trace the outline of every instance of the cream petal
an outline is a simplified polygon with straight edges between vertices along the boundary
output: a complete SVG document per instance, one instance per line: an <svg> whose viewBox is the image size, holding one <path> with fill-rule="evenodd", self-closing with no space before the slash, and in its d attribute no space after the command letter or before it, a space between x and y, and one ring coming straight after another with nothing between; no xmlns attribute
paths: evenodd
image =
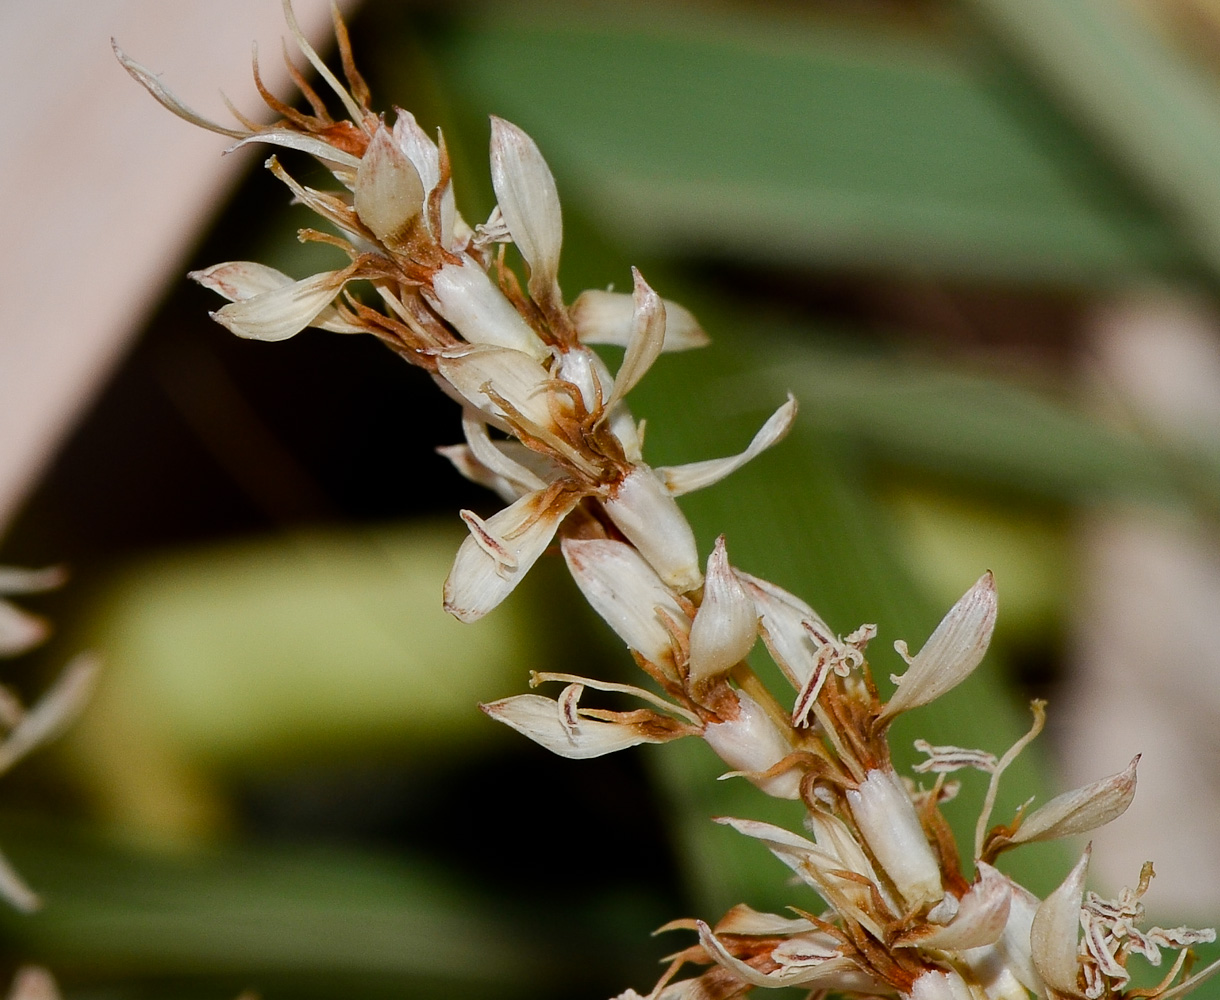
<svg viewBox="0 0 1220 1000"><path fill-rule="evenodd" d="M758 634L758 614L750 597L729 566L722 534L716 542L707 564L703 600L691 627L689 661L689 676L692 683L704 681L727 671L747 656Z"/></svg>
<svg viewBox="0 0 1220 1000"><path fill-rule="evenodd" d="M239 337L271 342L289 339L311 324L331 303L348 279L346 271L320 273L299 281L257 294L250 298L233 302L212 313L213 318Z"/></svg>
<svg viewBox="0 0 1220 1000"><path fill-rule="evenodd" d="M589 759L645 743L664 743L684 735L680 729L668 732L658 729L567 714L559 702L539 695L523 694L479 706L485 713L521 733L557 755L572 759Z"/></svg>
<svg viewBox="0 0 1220 1000"><path fill-rule="evenodd" d="M804 623L811 623L820 634L831 635L830 629L809 605L776 585L736 569L736 575L750 594L760 618L760 627L764 641L780 669L797 690L803 689L813 675L817 662L816 651Z"/></svg>
<svg viewBox="0 0 1220 1000"><path fill-rule="evenodd" d="M613 390L606 404L606 412L610 411L638 383L660 354L665 334L665 312L660 298L645 281L636 268L632 267L632 274L634 283L632 329L623 361L615 377Z"/></svg>
<svg viewBox="0 0 1220 1000"><path fill-rule="evenodd" d="M1065 997L1079 997L1081 993L1078 983L1079 964L1078 951L1078 938L1082 897L1091 851L1090 845L1064 881L1038 906L1031 925L1031 956L1034 967L1046 986Z"/></svg>
<svg viewBox="0 0 1220 1000"><path fill-rule="evenodd" d="M738 904L729 910L717 923L714 929L717 934L734 934L760 936L782 936L813 931L813 924L805 918L787 918L772 914L757 911L745 904Z"/></svg>
<svg viewBox="0 0 1220 1000"><path fill-rule="evenodd" d="M819 848L837 859L838 867L864 876L876 887L886 905L895 913L901 912L901 907L896 904L890 892L876 874L871 862L844 821L831 813L819 810L810 813L806 822Z"/></svg>
<svg viewBox="0 0 1220 1000"><path fill-rule="evenodd" d="M1124 813L1134 798L1136 787L1136 768L1140 758L1138 754L1124 770L1101 780L1057 796L1025 818L1009 842L1016 844L1052 839L1091 831L1107 824Z"/></svg>
<svg viewBox="0 0 1220 1000"><path fill-rule="evenodd" d="M424 296L443 318L456 328L463 338L471 344L508 348L528 355L539 361L549 355L546 347L484 270L470 257L462 255L462 264L445 263L434 275L431 286L423 290Z"/></svg>
<svg viewBox="0 0 1220 1000"><path fill-rule="evenodd" d="M987 649L996 620L997 598L993 575L987 571L949 611L918 654L908 660L908 669L901 678L895 678L898 688L881 713L878 722L883 725L900 713L929 703L961 683L980 663ZM906 650L903 644L895 644L901 654Z"/></svg>
<svg viewBox="0 0 1220 1000"><path fill-rule="evenodd" d="M693 531L675 502L653 470L641 463L619 482L602 502L607 513L616 525L639 550L666 583L682 594L695 589L702 581Z"/></svg>
<svg viewBox="0 0 1220 1000"><path fill-rule="evenodd" d="M559 199L554 179L537 145L522 129L493 115L491 121L491 168L493 185L501 212L515 244L530 268L529 287L532 298L541 302L560 302L557 283L558 267L562 242L562 219Z"/></svg>
<svg viewBox="0 0 1220 1000"><path fill-rule="evenodd" d="M710 486L720 481L783 439L792 427L797 411L797 401L790 393L787 401L768 419L756 434L746 450L735 456L692 463L678 466L657 468L657 472L671 494L678 496Z"/></svg>
<svg viewBox="0 0 1220 1000"><path fill-rule="evenodd" d="M381 125L374 134L357 170L354 193L354 208L361 221L382 243L395 244L404 238L412 222L419 216L424 204L425 188L418 171L385 127Z"/></svg>
<svg viewBox="0 0 1220 1000"><path fill-rule="evenodd" d="M0 599L0 657L10 657L19 655L36 646L44 640L49 633L49 627L44 619L23 610L8 601Z"/></svg>
<svg viewBox="0 0 1220 1000"><path fill-rule="evenodd" d="M1027 890L984 862L979 861L975 863L979 872L1004 881L1010 900L1007 922L999 939L992 946L963 950L962 957L982 984L990 1000L1027 1000L1026 995L1020 991L1027 990L1038 996L1045 996L1045 988L1034 967L1031 956L1031 931L1033 918L1041 901Z"/></svg>
<svg viewBox="0 0 1220 1000"><path fill-rule="evenodd" d="M898 939L898 946L958 951L989 946L998 941L1005 929L1009 915L1011 896L1006 879L990 866L981 865L979 879L961 899L956 915L945 925L938 927L927 923L925 933L905 935Z"/></svg>
<svg viewBox="0 0 1220 1000"><path fill-rule="evenodd" d="M255 262L243 261L234 261L217 264L204 269L187 273L188 277L231 301L244 301L266 292L270 292L294 284L293 278L273 268ZM332 305L327 305L308 325L338 333L363 333L364 329L342 319L337 309Z"/></svg>
<svg viewBox="0 0 1220 1000"><path fill-rule="evenodd" d="M497 606L517 585L550 543L560 523L578 502L580 496L571 492L555 496L551 489L528 494L483 522L469 511L461 512L471 531L470 537L463 541L444 586L444 608L464 623L476 620Z"/></svg>
<svg viewBox="0 0 1220 1000"><path fill-rule="evenodd" d="M779 798L799 799L800 773L794 770L771 777L757 777L790 755L794 749L784 732L780 730L763 708L744 691L737 690L738 716L718 723L709 723L704 730L704 739L715 753L735 771L740 772L766 793Z"/></svg>
<svg viewBox="0 0 1220 1000"><path fill-rule="evenodd" d="M0 743L0 773L6 771L30 751L55 739L80 712L92 691L99 668L98 659L88 654L84 654L69 662L52 686L22 718Z"/></svg>
<svg viewBox="0 0 1220 1000"><path fill-rule="evenodd" d="M608 539L564 539L562 550L570 572L586 600L626 644L651 662L668 668L676 679L672 636L663 623L660 612L679 626L689 621L686 613L652 568L631 545Z"/></svg>
<svg viewBox="0 0 1220 1000"><path fill-rule="evenodd" d="M426 193L431 191L440 179L439 150L437 145L419 125L411 112L395 107L396 118L392 131L392 135L399 148L408 158L416 170Z"/></svg>
<svg viewBox="0 0 1220 1000"><path fill-rule="evenodd" d="M467 403L501 421L510 416L487 392L488 388L505 400L536 429L554 430L548 395L550 375L531 355L509 348L486 345L478 345L469 349L445 354L437 358L439 372Z"/></svg>
<svg viewBox="0 0 1220 1000"><path fill-rule="evenodd" d="M626 347L631 340L635 310L634 295L600 290L587 290L579 295L571 308L571 316L581 342L588 344L607 344ZM690 311L670 300L662 299L666 319L662 352L676 352L705 346L711 341Z"/></svg>

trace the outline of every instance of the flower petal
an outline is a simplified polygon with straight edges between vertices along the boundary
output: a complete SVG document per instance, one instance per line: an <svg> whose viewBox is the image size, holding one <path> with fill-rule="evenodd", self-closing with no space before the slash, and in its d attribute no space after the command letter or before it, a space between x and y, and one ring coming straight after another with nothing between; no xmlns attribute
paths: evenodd
<svg viewBox="0 0 1220 1000"><path fill-rule="evenodd" d="M562 217L555 181L537 145L522 129L493 115L491 121L491 168L493 185L502 215L516 245L529 267L529 291L536 302L555 303L560 301L557 279L562 239Z"/></svg>
<svg viewBox="0 0 1220 1000"><path fill-rule="evenodd" d="M703 600L691 627L689 662L689 676L692 683L704 681L727 671L747 656L758 635L758 615L750 596L734 574L728 562L722 534L717 540L707 563Z"/></svg>
<svg viewBox="0 0 1220 1000"><path fill-rule="evenodd" d="M1009 840L1013 844L1053 839L1091 831L1107 824L1124 813L1134 798L1136 787L1136 768L1140 758L1138 754L1124 770L1101 780L1057 796L1025 818L1016 832Z"/></svg>
<svg viewBox="0 0 1220 1000"><path fill-rule="evenodd" d="M902 935L895 941L898 947L916 947L958 951L992 945L1002 936L1008 921L1011 899L1007 879L990 866L984 864L979 867L980 878L961 899L956 915L945 925L922 924L916 932Z"/></svg>
<svg viewBox="0 0 1220 1000"><path fill-rule="evenodd" d="M431 286L424 289L424 295L444 319L454 326L465 340L472 344L483 344L513 349L541 361L548 353L542 342L484 270L473 259L463 255L462 264L445 263L433 276Z"/></svg>
<svg viewBox="0 0 1220 1000"><path fill-rule="evenodd" d="M1066 997L1081 997L1078 979L1080 965L1078 955L1078 938L1082 897L1091 851L1091 844L1060 886L1053 891L1037 908L1031 927L1031 956L1036 971L1049 988Z"/></svg>
<svg viewBox="0 0 1220 1000"><path fill-rule="evenodd" d="M245 338L271 342L289 339L311 324L330 304L349 278L348 271L321 272L300 281L262 292L246 299L233 302L212 313L212 318L238 336Z"/></svg>
<svg viewBox="0 0 1220 1000"><path fill-rule="evenodd" d="M714 929L717 934L734 934L760 936L785 936L791 934L813 931L813 924L805 918L787 918L772 914L757 911L745 904L738 904L725 913L717 923Z"/></svg>
<svg viewBox="0 0 1220 1000"><path fill-rule="evenodd" d="M404 238L412 222L419 216L424 204L425 189L419 173L387 129L381 125L374 134L357 170L354 194L354 208L360 220L383 244L394 245Z"/></svg>
<svg viewBox="0 0 1220 1000"><path fill-rule="evenodd" d="M685 593L698 587L702 580L693 530L657 475L646 465L640 464L613 488L612 493L601 502L613 522L640 551L664 581L680 593Z"/></svg>
<svg viewBox="0 0 1220 1000"><path fill-rule="evenodd" d="M535 428L553 429L553 421L548 400L548 385L550 377L544 368L530 355L510 348L478 344L472 348L439 356L437 362L440 374L469 404L500 421L510 416L488 391L505 400Z"/></svg>
<svg viewBox="0 0 1220 1000"><path fill-rule="evenodd" d="M562 551L572 576L587 601L628 646L650 661L664 667L676 680L677 676L671 632L664 625L659 611L663 611L670 621L679 625L689 621L687 614L654 571L631 545L608 539L565 539L562 543Z"/></svg>
<svg viewBox="0 0 1220 1000"><path fill-rule="evenodd" d="M580 342L587 344L608 344L626 347L631 340L635 310L634 295L600 290L587 290L579 295L571 308L571 314ZM690 311L677 303L663 298L665 317L663 352L676 352L705 346L711 341Z"/></svg>
<svg viewBox="0 0 1220 1000"><path fill-rule="evenodd" d="M462 543L444 587L444 608L464 623L477 620L498 605L517 585L550 543L560 523L581 498L578 492L548 490L529 493L484 522L468 510L461 513L471 530L471 535Z"/></svg>
<svg viewBox="0 0 1220 1000"><path fill-rule="evenodd" d="M467 408L463 412L462 422L463 430L470 448L478 462L495 474L521 487L520 493L544 489L548 484L530 468L518 462L503 449L500 442L492 442L487 432L487 425L476 416L477 411Z"/></svg>
<svg viewBox="0 0 1220 1000"><path fill-rule="evenodd" d="M294 284L294 279L274 268L254 262L244 261L222 262L204 269L187 273L188 277L231 301L245 301L257 295ZM307 325L338 333L365 333L364 328L345 321L333 305L328 305Z"/></svg>
<svg viewBox="0 0 1220 1000"><path fill-rule="evenodd" d="M750 594L760 618L760 627L764 641L780 669L797 690L803 689L813 675L817 662L816 651L804 623L812 624L821 635L833 634L821 618L803 601L774 584L736 569L736 575Z"/></svg>
<svg viewBox="0 0 1220 1000"><path fill-rule="evenodd" d="M636 268L632 267L634 285L632 325L625 356L615 377L613 390L605 405L607 414L638 383L660 354L665 334L665 312L660 298L646 282Z"/></svg>
<svg viewBox="0 0 1220 1000"><path fill-rule="evenodd" d="M895 678L898 688L881 713L877 724L883 725L900 713L929 703L961 683L980 663L987 649L996 620L997 600L993 575L987 571L949 611L918 654L908 660L908 669L901 678ZM901 654L906 650L903 644L895 644Z"/></svg>
<svg viewBox="0 0 1220 1000"><path fill-rule="evenodd" d="M239 139L248 136L248 130L231 128L219 125L196 112L183 103L163 85L159 77L150 70L128 57L112 37L111 44L115 55L127 72L139 83L164 107L172 113L190 123L209 131Z"/></svg>
<svg viewBox="0 0 1220 1000"><path fill-rule="evenodd" d="M358 170L361 162L358 158L329 144L324 140L317 137L286 129L269 129L248 136L242 133L243 137L225 151L230 152L249 144L262 142L307 153L327 164L334 164L352 171Z"/></svg>
<svg viewBox="0 0 1220 1000"><path fill-rule="evenodd" d="M417 172L426 193L431 192L440 179L439 150L437 145L419 125L412 113L396 107L395 111L396 117L392 131L392 135L399 148L408 158Z"/></svg>
<svg viewBox="0 0 1220 1000"><path fill-rule="evenodd" d="M746 450L735 456L692 463L678 466L657 468L657 472L672 495L677 496L707 487L720 481L784 438L791 428L797 412L797 403L795 397L789 394L787 401L769 418L756 434Z"/></svg>
<svg viewBox="0 0 1220 1000"><path fill-rule="evenodd" d="M713 960L746 982L761 987L801 986L810 989L872 993L885 990L874 979L862 971L851 959L838 955L823 959L817 959L811 956L808 962L781 964L778 969L765 973L732 955L706 923L696 921L700 942Z"/></svg>
<svg viewBox="0 0 1220 1000"><path fill-rule="evenodd" d="M646 743L664 743L687 734L675 723L673 728L665 728L675 721L649 712L653 724L606 721L568 713L565 718L564 707L556 700L533 694L523 694L479 706L487 715L507 725L560 756L572 759L587 759Z"/></svg>

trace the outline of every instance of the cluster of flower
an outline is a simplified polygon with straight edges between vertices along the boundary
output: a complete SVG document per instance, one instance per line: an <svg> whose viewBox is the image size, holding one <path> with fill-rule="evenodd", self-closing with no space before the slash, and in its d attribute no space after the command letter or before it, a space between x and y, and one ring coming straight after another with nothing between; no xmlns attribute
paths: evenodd
<svg viewBox="0 0 1220 1000"><path fill-rule="evenodd" d="M896 774L886 732L897 715L927 704L960 683L981 662L994 628L997 595L987 573L948 613L918 654L896 645L909 666L892 697L882 701L864 656L874 625L839 639L798 597L732 566L721 536L704 565L675 496L713 484L782 438L796 415L791 398L766 422L744 453L728 458L654 470L642 460L643 431L624 401L661 351L697 347L706 339L689 312L660 298L635 271L633 294L587 291L567 307L557 281L562 229L556 184L534 141L510 123L492 119L491 172L499 205L487 221L471 228L456 210L444 137L433 140L402 110L391 125L370 109L368 90L353 64L344 26L334 18L347 85L333 75L302 36L285 0L287 21L302 51L348 112L340 121L294 69L312 114L293 109L257 86L280 121L226 129L182 105L150 72L118 53L127 70L173 113L244 143L263 142L310 153L334 174L338 191L314 190L295 181L273 157L267 164L299 200L334 225L337 235L305 230L301 238L331 243L349 256L348 266L297 280L251 261L219 264L192 276L231 301L213 316L238 336L279 341L310 327L376 336L462 404L465 443L443 450L460 472L496 491L508 505L487 520L463 510L469 530L445 586L445 607L464 622L477 619L501 603L555 538L579 589L625 643L652 683L649 689L565 674L535 673L533 683L563 683L559 697L524 694L482 706L485 712L560 755L584 759L638 744L698 736L734 771L770 795L803 801L809 838L758 821L720 820L763 843L828 903L825 913L784 917L737 906L717 924L679 920L699 941L676 955L650 996L668 1000L736 997L756 988L785 986L932 1000L1023 1000L1028 996L1101 998L1126 991L1132 952L1158 965L1163 947L1180 952L1160 986L1128 994L1172 1000L1216 968L1183 979L1190 944L1214 939L1213 931L1136 929L1150 868L1136 891L1111 902L1083 894L1088 852L1048 899L1040 901L991 865L1000 853L1020 844L1086 832L1122 814L1135 792L1135 766L988 829L999 776L1043 725L1039 702L1032 730L1000 759L979 750L917 744L929 758L915 770L936 775L930 790ZM991 774L968 877L939 806L957 790L947 775L964 767ZM764 687L745 661L759 637L795 690L790 709ZM583 704L587 690L635 698L641 707L623 712ZM620 344L626 355L613 377L590 344ZM526 265L525 289L504 260L510 241ZM345 290L357 278L376 289L376 307ZM704 967L694 978L675 979L687 964Z"/></svg>

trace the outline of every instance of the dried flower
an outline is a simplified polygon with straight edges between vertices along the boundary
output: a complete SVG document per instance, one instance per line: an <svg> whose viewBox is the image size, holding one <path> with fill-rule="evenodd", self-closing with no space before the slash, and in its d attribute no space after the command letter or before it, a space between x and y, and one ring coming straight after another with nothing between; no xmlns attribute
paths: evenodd
<svg viewBox="0 0 1220 1000"><path fill-rule="evenodd" d="M1082 895L1087 856L1044 902L991 866L997 854L1023 843L1082 832L1116 818L1135 793L1134 762L1123 772L1055 799L1006 825L989 826L1000 777L1045 721L1041 702L1034 702L1034 727L999 759L989 750L916 743L928 759L914 770L937 776L929 790L896 773L886 739L891 720L942 697L981 665L995 625L997 602L993 576L985 573L948 612L917 655L895 643L908 666L888 701L880 693L867 660L872 623L839 638L799 597L731 565L722 535L702 568L696 539L675 498L717 482L783 438L796 418L791 396L737 456L659 469L647 465L627 397L662 351L701 346L707 338L689 312L662 299L634 269L632 294L586 291L568 308L558 281L563 223L556 182L535 142L514 124L492 120L491 170L498 206L484 223L470 227L457 212L443 136L432 141L406 111L390 127L374 112L336 20L347 86L329 73L298 31L287 0L284 8L298 45L348 112L346 120L331 119L317 93L306 91L314 115L301 114L263 92L280 121L229 129L195 115L146 70L118 53L129 72L175 115L245 142L264 142L311 153L331 172L337 187L328 193L302 187L273 158L268 165L296 196L330 223L336 234L301 233L343 249L350 265L298 281L248 262L223 263L193 276L231 300L215 317L239 335L281 340L308 326L374 335L463 403L463 443L442 450L463 475L494 490L508 505L487 519L463 510L469 529L445 586L445 608L466 622L479 618L503 601L556 538L580 592L633 653L650 686L625 685L566 673L537 673L530 683L564 685L555 698L526 693L481 706L486 713L562 756L582 758L685 737L700 738L738 775L772 796L801 800L812 840L774 825L734 817L719 820L768 848L827 903L820 916L800 909L794 919L735 906L720 922L678 921L666 928L694 931L698 941L675 956L649 1000L724 1000L760 987L788 986L925 1000L1008 1000L1119 996L1131 953L1159 963L1161 949L1179 950L1179 959L1149 1000L1178 997L1218 967L1179 982L1187 950L1211 931L1135 929L1140 891L1110 902ZM989 774L968 875L940 806L954 791L944 776L965 768ZM746 660L759 636L793 689L781 696L767 690ZM588 705L598 691L632 698L640 707L614 711ZM614 375L588 345L619 344L625 357ZM505 262L503 245L513 243L529 275L525 289ZM372 283L379 301L371 306L346 290L356 278ZM675 979L688 964L701 967L691 979ZM643 1000L630 989L619 1000Z"/></svg>

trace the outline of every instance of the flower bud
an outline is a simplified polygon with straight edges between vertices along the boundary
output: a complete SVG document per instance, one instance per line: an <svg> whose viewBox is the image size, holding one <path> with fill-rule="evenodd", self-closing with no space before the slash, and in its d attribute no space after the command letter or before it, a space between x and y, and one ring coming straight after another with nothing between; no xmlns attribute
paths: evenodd
<svg viewBox="0 0 1220 1000"><path fill-rule="evenodd" d="M857 788L848 790L846 794L855 821L868 845L908 905L915 906L939 900L943 895L939 867L906 789L897 775L889 768L872 770Z"/></svg>
<svg viewBox="0 0 1220 1000"><path fill-rule="evenodd" d="M703 735L705 741L722 760L735 770L743 772L747 777L766 771L792 753L793 747L761 706L742 690L736 692L739 703L739 713L736 718L706 725ZM777 776L753 781L766 793L779 798L799 799L800 774L794 770Z"/></svg>
<svg viewBox="0 0 1220 1000"><path fill-rule="evenodd" d="M473 344L483 344L508 348L528 354L537 360L542 360L548 353L542 342L487 274L469 257L459 265L446 263L434 274L430 288L425 290L425 295L444 319L454 326L464 339Z"/></svg>
<svg viewBox="0 0 1220 1000"><path fill-rule="evenodd" d="M695 617L690 633L689 680L693 685L725 672L746 657L753 645L758 632L758 617L752 600L729 566L725 549L724 536L720 535L708 560L703 601Z"/></svg>
<svg viewBox="0 0 1220 1000"><path fill-rule="evenodd" d="M354 195L356 214L382 243L393 245L402 239L411 223L419 214L423 207L424 189L419 173L387 129L380 127L372 138L357 170Z"/></svg>
<svg viewBox="0 0 1220 1000"><path fill-rule="evenodd" d="M665 583L682 594L697 588L702 581L693 531L676 503L652 469L642 464L636 466L614 489L610 496L602 501L607 513L615 524L650 563Z"/></svg>

